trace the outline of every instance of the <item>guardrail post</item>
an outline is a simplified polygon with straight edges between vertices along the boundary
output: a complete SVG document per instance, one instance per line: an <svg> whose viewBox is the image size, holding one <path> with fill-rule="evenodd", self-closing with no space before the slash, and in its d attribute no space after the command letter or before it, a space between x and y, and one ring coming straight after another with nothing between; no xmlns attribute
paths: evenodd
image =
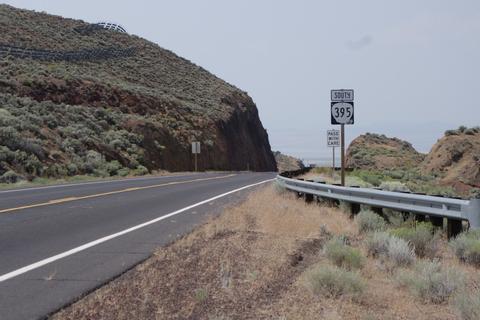
<svg viewBox="0 0 480 320"><path fill-rule="evenodd" d="M480 229L480 199L471 199L469 203L468 210L468 219L470 226L470 228L475 229Z"/></svg>
<svg viewBox="0 0 480 320"><path fill-rule="evenodd" d="M426 220L426 218L424 214L415 214L415 220L418 222L425 222Z"/></svg>
<svg viewBox="0 0 480 320"><path fill-rule="evenodd" d="M441 228L443 228L443 217L431 216L429 216L429 219L433 226Z"/></svg>
<svg viewBox="0 0 480 320"><path fill-rule="evenodd" d="M401 211L402 216L403 220L403 221L407 221L408 219L411 215L411 213L406 211Z"/></svg>
<svg viewBox="0 0 480 320"><path fill-rule="evenodd" d="M456 236L462 232L463 231L462 222L461 220L449 219L447 219L447 233L448 239L449 239Z"/></svg>
<svg viewBox="0 0 480 320"><path fill-rule="evenodd" d="M353 217L359 213L361 209L361 205L357 203L350 203L351 215L351 217Z"/></svg>
<svg viewBox="0 0 480 320"><path fill-rule="evenodd" d="M311 194L306 193L305 192L304 197L306 203L310 203L313 202L314 198L315 197Z"/></svg>

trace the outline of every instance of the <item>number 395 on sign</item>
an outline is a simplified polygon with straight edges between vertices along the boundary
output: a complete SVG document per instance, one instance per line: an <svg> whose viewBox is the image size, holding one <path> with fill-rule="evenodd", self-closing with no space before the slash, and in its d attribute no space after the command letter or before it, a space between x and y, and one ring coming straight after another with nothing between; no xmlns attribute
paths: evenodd
<svg viewBox="0 0 480 320"><path fill-rule="evenodd" d="M352 102L332 102L331 105L331 124L354 124L354 103Z"/></svg>

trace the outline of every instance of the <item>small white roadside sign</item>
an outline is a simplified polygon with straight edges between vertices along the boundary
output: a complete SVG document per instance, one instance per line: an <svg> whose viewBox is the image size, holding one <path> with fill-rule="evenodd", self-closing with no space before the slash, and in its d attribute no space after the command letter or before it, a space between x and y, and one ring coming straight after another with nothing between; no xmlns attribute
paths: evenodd
<svg viewBox="0 0 480 320"><path fill-rule="evenodd" d="M327 146L330 147L340 147L340 131L338 130L327 130Z"/></svg>
<svg viewBox="0 0 480 320"><path fill-rule="evenodd" d="M200 142L192 142L192 154L200 154Z"/></svg>
<svg viewBox="0 0 480 320"><path fill-rule="evenodd" d="M331 101L334 102L346 102L346 101L350 102L354 101L354 90L352 89L333 89L335 90L331 90Z"/></svg>

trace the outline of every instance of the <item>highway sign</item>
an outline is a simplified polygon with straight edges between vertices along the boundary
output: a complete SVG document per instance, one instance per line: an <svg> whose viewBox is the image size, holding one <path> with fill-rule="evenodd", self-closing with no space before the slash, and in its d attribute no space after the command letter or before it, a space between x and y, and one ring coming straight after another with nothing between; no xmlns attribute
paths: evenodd
<svg viewBox="0 0 480 320"><path fill-rule="evenodd" d="M200 154L200 142L192 142L192 153L195 154Z"/></svg>
<svg viewBox="0 0 480 320"><path fill-rule="evenodd" d="M197 156L199 153L200 155L200 142L196 141L192 142L192 154L194 154L194 162L195 172L199 171L198 170L198 166L197 161L198 163Z"/></svg>
<svg viewBox="0 0 480 320"><path fill-rule="evenodd" d="M327 130L327 146L330 147L340 147L340 131L338 130Z"/></svg>
<svg viewBox="0 0 480 320"><path fill-rule="evenodd" d="M334 102L346 102L344 101L353 102L354 100L354 90L352 89L334 89L336 90L331 90L331 101Z"/></svg>
<svg viewBox="0 0 480 320"><path fill-rule="evenodd" d="M354 103L352 102L331 102L331 124L337 125L340 124L354 124Z"/></svg>
<svg viewBox="0 0 480 320"><path fill-rule="evenodd" d="M331 92L331 124L337 125L341 125L341 131L340 135L341 141L340 145L341 147L341 185L345 187L345 124L354 124L354 89L332 89ZM333 162L335 158L333 154ZM332 148L334 153L335 148Z"/></svg>

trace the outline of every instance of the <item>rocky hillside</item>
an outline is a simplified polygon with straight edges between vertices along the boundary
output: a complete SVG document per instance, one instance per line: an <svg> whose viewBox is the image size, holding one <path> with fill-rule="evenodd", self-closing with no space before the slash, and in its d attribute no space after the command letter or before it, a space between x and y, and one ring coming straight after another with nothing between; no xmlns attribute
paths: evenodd
<svg viewBox="0 0 480 320"><path fill-rule="evenodd" d="M275 151L274 154L277 165L278 170L279 172L290 171L299 170L304 168L305 166L303 162L301 160L294 157L283 154L279 151Z"/></svg>
<svg viewBox="0 0 480 320"><path fill-rule="evenodd" d="M446 131L445 136L438 140L427 156L421 167L422 171L426 173L432 173L439 174L442 178L443 183L456 185L463 184L469 186L480 187L480 128L469 128L461 127L457 130L450 130Z"/></svg>
<svg viewBox="0 0 480 320"><path fill-rule="evenodd" d="M358 137L352 141L347 150L346 155L346 166L350 168L359 169L384 170L386 169L399 168L403 169L416 167L422 162L425 156L415 150L410 143L396 138L389 138L383 135L368 133Z"/></svg>
<svg viewBox="0 0 480 320"><path fill-rule="evenodd" d="M192 140L202 141L202 149L198 162L201 169L236 170L249 168L253 170L275 170L276 166L266 132L261 124L255 104L247 94L196 65L155 44L138 37L119 32L89 27L85 22L0 5L0 176L8 172L27 177L72 175L85 173L114 174L130 170L161 169L176 171L193 169L190 145Z"/></svg>

